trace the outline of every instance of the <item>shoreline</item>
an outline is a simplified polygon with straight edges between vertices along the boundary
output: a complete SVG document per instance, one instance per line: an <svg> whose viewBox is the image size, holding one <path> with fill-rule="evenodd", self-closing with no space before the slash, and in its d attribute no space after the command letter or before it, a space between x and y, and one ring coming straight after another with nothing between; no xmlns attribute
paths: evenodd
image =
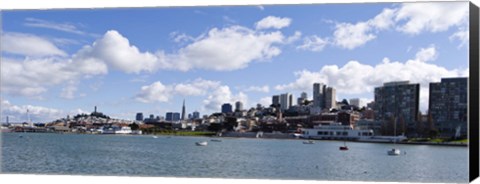
<svg viewBox="0 0 480 184"><path fill-rule="evenodd" d="M62 132L63 133L55 132L1 132L0 135L6 133L40 133L63 134L96 135L108 135L131 136L129 135L138 136L159 136L168 137L172 136L185 137L198 137L219 138L223 138L232 139L236 138L257 139L278 139L299 140L303 140L326 141L343 141L345 140L323 139L308 139L293 137L288 134L264 134L268 136L257 137L249 135L252 133L241 135L245 133L238 133L231 135L225 134L222 136L197 135L192 135L160 134L98 134L84 133ZM396 144L413 145L417 145L440 146L445 146L464 147L468 147L468 143L452 143L446 142L442 143L434 142L397 142ZM346 140L346 142L370 143L393 144L393 142L374 141L354 140Z"/></svg>

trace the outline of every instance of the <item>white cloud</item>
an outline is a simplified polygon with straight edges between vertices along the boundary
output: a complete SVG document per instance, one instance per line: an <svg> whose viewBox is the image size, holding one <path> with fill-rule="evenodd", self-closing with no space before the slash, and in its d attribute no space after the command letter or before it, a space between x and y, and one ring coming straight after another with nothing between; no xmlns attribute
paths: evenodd
<svg viewBox="0 0 480 184"><path fill-rule="evenodd" d="M350 50L363 45L367 42L372 40L376 38L376 35L375 35L371 33L370 32L372 28L371 27L368 23L364 22L360 22L356 24L345 23L341 23L336 25L336 29L334 32L334 44L343 48L350 49Z"/></svg>
<svg viewBox="0 0 480 184"><path fill-rule="evenodd" d="M385 8L383 11L372 19L368 20L367 23L371 26L379 30L382 30L390 28L395 25L394 16L396 15L397 11L398 10L394 9Z"/></svg>
<svg viewBox="0 0 480 184"><path fill-rule="evenodd" d="M105 33L102 38L94 42L91 46L89 45L85 46L74 55L73 60L84 60L97 61L105 63L114 68L128 73L138 73L142 71L152 72L158 69L158 62L159 58L149 52L141 53L138 48L130 44L129 40L121 35L115 30L110 30Z"/></svg>
<svg viewBox="0 0 480 184"><path fill-rule="evenodd" d="M314 82L321 82L336 88L338 94L359 94L372 93L375 86L382 86L385 82L409 80L412 83L419 83L422 87L428 87L430 82L438 82L442 78L449 77L468 76L468 69L456 69L452 70L426 62L434 59L437 53L433 45L428 48L422 48L416 53L416 58L402 62L397 61L393 62L386 58L381 62L373 66L361 63L357 61L350 61L345 65L340 67L336 65L329 65L322 67L319 71L315 72L305 70L296 72L295 71L296 81L288 84L278 85L274 89L281 90L297 90L302 91L311 90ZM422 97L421 106L423 108L427 107L428 98Z"/></svg>
<svg viewBox="0 0 480 184"><path fill-rule="evenodd" d="M292 20L291 19L286 17L284 18L277 17L273 16L268 16L259 21L255 24L257 30L264 29L274 28L275 29L280 29L286 27L287 27L291 24Z"/></svg>
<svg viewBox="0 0 480 184"><path fill-rule="evenodd" d="M257 8L263 11L265 9L264 6L260 5L258 5Z"/></svg>
<svg viewBox="0 0 480 184"><path fill-rule="evenodd" d="M48 87L59 85L70 82L77 83L82 78L94 75L99 75L106 74L107 67L101 63L97 63L93 61L78 61L78 62L69 60L67 61L60 59L53 58L33 59L15 60L6 58L2 58L1 77L1 91L13 95L18 95L32 97L38 97L48 91ZM71 89L64 92L73 92L72 89L76 87L70 85ZM63 93L65 98L67 93Z"/></svg>
<svg viewBox="0 0 480 184"><path fill-rule="evenodd" d="M450 41L457 40L459 40L461 42L458 47L460 48L464 46L468 46L469 40L469 31L467 27L460 27L457 32L456 32L449 37Z"/></svg>
<svg viewBox="0 0 480 184"><path fill-rule="evenodd" d="M60 97L67 99L73 99L75 98L75 94L78 89L77 90L77 85L75 81L69 81L67 85L67 86L64 87L61 92Z"/></svg>
<svg viewBox="0 0 480 184"><path fill-rule="evenodd" d="M328 44L328 40L327 39L323 39L315 35L307 37L306 38L305 36L303 44L299 46L297 46L297 49L308 50L318 52L318 51L322 51L327 44Z"/></svg>
<svg viewBox="0 0 480 184"><path fill-rule="evenodd" d="M72 33L81 35L85 35L86 33L82 31L79 30L75 25L67 23L58 23L44 20L35 18L25 18L26 22L23 24L26 26L32 27L36 27L52 29L60 31Z"/></svg>
<svg viewBox="0 0 480 184"><path fill-rule="evenodd" d="M201 38L178 51L178 54L172 55L166 55L166 61L162 64L162 68L186 71L195 68L222 71L229 71L247 67L250 62L257 60L262 60L269 59L280 54L281 50L273 44L277 43L281 43L285 40L281 32L272 32L268 33L262 32L257 32L247 28L239 26L232 26L227 28L219 29L215 28L211 29L205 37Z"/></svg>
<svg viewBox="0 0 480 184"><path fill-rule="evenodd" d="M171 98L172 88L168 86L163 85L161 82L157 81L150 85L146 86L142 86L140 93L138 94L137 95L135 99L139 101L144 103L161 102L167 102Z"/></svg>
<svg viewBox="0 0 480 184"><path fill-rule="evenodd" d="M248 96L240 91L238 94L232 94L229 87L227 86L220 86L211 92L205 100L203 101L205 110L210 110L215 112L219 112L222 104L227 103L229 103L233 105L236 101L241 101L244 105L244 107L248 107Z"/></svg>
<svg viewBox="0 0 480 184"><path fill-rule="evenodd" d="M298 40L298 38L299 40L302 34L300 31L295 31L294 35L290 36L286 39L285 43L288 44L292 43Z"/></svg>
<svg viewBox="0 0 480 184"><path fill-rule="evenodd" d="M270 89L268 85L263 85L265 86L251 86L243 90L246 92L260 92L267 93L271 90Z"/></svg>
<svg viewBox="0 0 480 184"><path fill-rule="evenodd" d="M428 48L421 48L420 51L417 52L415 60L420 61L426 62L435 60L437 58L437 54L438 55L434 45L433 45Z"/></svg>
<svg viewBox="0 0 480 184"><path fill-rule="evenodd" d="M327 21L329 23L335 23L336 25L332 38L325 38L319 41L319 45L316 49L307 49L312 51L321 51L325 45L333 45L350 50L362 46L368 42L377 38L377 34L381 31L393 28L401 32L414 35L424 32L436 32L445 31L454 26L459 26L461 30L451 36L449 40L457 39L461 41L463 45L468 42L467 29L463 27L468 24L468 2L439 2L437 3L402 3L400 7L390 8L386 8L380 13L371 19L354 23ZM315 43L313 37L306 37L303 45L298 47L304 48L308 48L309 43ZM330 43L324 41L332 39Z"/></svg>
<svg viewBox="0 0 480 184"><path fill-rule="evenodd" d="M410 34L418 34L423 31L434 32L444 31L448 29L452 26L458 26L464 24L468 21L468 2L440 2L438 3L403 3L399 9L395 17L395 21L403 23L403 25L399 25L397 29L400 31Z"/></svg>
<svg viewBox="0 0 480 184"><path fill-rule="evenodd" d="M170 33L170 38L171 36L174 40L174 42L179 43L183 43L192 41L196 40L194 38L184 33L175 32L171 32L173 33Z"/></svg>
<svg viewBox="0 0 480 184"><path fill-rule="evenodd" d="M192 81L188 81L185 83L173 84L169 85L165 85L158 81L146 86L142 86L140 92L136 96L136 100L144 103L161 102L168 102L174 95L193 96L199 96L206 95L211 90L219 87L221 82L215 81L206 80L199 78Z"/></svg>
<svg viewBox="0 0 480 184"><path fill-rule="evenodd" d="M46 39L41 37L29 34L17 33L4 33L1 35L2 45L2 52L6 52L10 53L36 57L53 56L67 56L67 53L66 53L55 46L53 43Z"/></svg>
<svg viewBox="0 0 480 184"><path fill-rule="evenodd" d="M262 106L267 107L271 105L272 101L272 97L262 97L259 101L258 99L258 104L259 102Z"/></svg>
<svg viewBox="0 0 480 184"><path fill-rule="evenodd" d="M2 119L7 116L9 116L10 123L11 122L24 122L28 121L27 118L27 108L29 112L30 120L33 122L40 122L51 121L55 119L59 118L63 116L63 111L56 109L39 106L27 105L18 106L11 103L7 100L1 99L1 109Z"/></svg>

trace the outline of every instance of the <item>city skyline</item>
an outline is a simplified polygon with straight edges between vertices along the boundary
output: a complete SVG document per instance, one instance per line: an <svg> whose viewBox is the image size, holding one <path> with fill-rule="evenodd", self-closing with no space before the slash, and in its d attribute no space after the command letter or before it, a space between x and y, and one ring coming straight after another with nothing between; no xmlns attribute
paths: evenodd
<svg viewBox="0 0 480 184"><path fill-rule="evenodd" d="M186 99L187 115L197 110L202 115L219 112L222 104L242 102L244 108L255 107L257 103L267 106L272 102L272 95L289 93L294 95L294 103L303 91L312 100L312 83L323 83L336 89L336 100L359 98L369 102L373 100L373 89L386 82L409 80L420 85L420 110L425 111L428 106L428 86L430 82L440 82L440 78L457 77L468 77L468 2L450 3L391 3L335 5L329 4L311 5L215 7L141 8L131 9L56 10L3 11L2 44L2 122L8 115L11 121L22 121L27 108L31 110L32 121L49 121L78 113L90 113L93 106L100 106L99 110L115 118L134 119L136 113L163 115L167 112L181 112L182 100ZM449 10L445 15L434 14L424 17L416 10L427 5L432 9ZM339 13L335 9L357 12L358 16L353 17ZM176 17L174 22L164 17Z"/></svg>

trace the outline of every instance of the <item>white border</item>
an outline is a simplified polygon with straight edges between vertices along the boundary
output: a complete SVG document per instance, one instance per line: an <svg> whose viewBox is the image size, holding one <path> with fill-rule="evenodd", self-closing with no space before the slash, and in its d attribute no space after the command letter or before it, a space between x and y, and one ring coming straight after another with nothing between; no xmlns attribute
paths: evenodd
<svg viewBox="0 0 480 184"><path fill-rule="evenodd" d="M204 6L211 5L215 6L224 5L258 5L287 4L303 4L326 3L364 3L387 2L432 2L427 0L334 0L264 0L231 0L227 1L209 0L165 0L161 1L155 0L65 0L2 0L0 6L0 10L62 9L97 8L113 8L136 7L157 7L180 6ZM50 184L79 183L100 183L98 184L113 183L125 184L138 183L146 184L153 183L189 183L222 184L226 183L231 184L256 183L267 184L271 183L280 184L307 184L332 183L336 184L351 183L400 183L398 182L378 182L346 181L333 181L277 180L241 179L219 179L197 178L178 178L156 177L129 177L107 176L80 176L58 175L36 175L14 174L0 174L0 181L8 183L46 183ZM479 0L471 0L474 4L479 5ZM474 183L480 183L480 179L476 179ZM452 1L450 0L434 0L437 1Z"/></svg>

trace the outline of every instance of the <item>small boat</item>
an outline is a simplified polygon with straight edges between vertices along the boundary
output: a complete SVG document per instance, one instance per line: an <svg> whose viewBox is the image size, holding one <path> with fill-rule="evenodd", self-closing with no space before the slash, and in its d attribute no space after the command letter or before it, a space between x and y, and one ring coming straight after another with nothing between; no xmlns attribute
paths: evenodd
<svg viewBox="0 0 480 184"><path fill-rule="evenodd" d="M388 151L388 155L393 156L395 156L400 155L401 151L399 149L393 148L392 149Z"/></svg>
<svg viewBox="0 0 480 184"><path fill-rule="evenodd" d="M222 142L222 140L216 139L211 139L212 142Z"/></svg>
<svg viewBox="0 0 480 184"><path fill-rule="evenodd" d="M344 146L340 146L339 149L339 150L344 151L350 150L349 149L346 145L346 141L344 141Z"/></svg>
<svg viewBox="0 0 480 184"><path fill-rule="evenodd" d="M312 140L307 140L309 141L303 141L303 144L312 144L316 143Z"/></svg>
<svg viewBox="0 0 480 184"><path fill-rule="evenodd" d="M154 139L155 137L155 139L159 137L155 136L153 136Z"/></svg>
<svg viewBox="0 0 480 184"><path fill-rule="evenodd" d="M208 144L208 142L207 141L204 141L200 142L196 142L195 144L198 146L207 146Z"/></svg>

